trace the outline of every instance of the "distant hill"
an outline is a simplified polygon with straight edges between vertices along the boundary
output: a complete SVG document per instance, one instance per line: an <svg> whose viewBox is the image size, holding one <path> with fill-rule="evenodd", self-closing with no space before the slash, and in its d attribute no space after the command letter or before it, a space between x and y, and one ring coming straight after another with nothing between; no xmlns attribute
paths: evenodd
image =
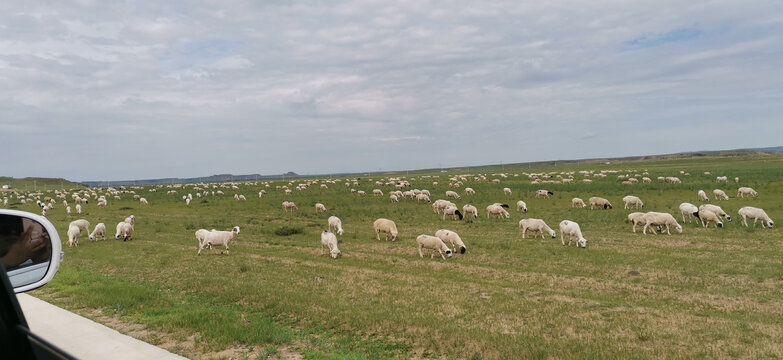
<svg viewBox="0 0 783 360"><path fill-rule="evenodd" d="M5 190L20 190L24 191L35 190L44 190L42 191L57 189L66 189L83 188L86 186L60 178L50 178L30 177L22 178L4 177L0 176L0 187L9 187Z"/></svg>
<svg viewBox="0 0 783 360"><path fill-rule="evenodd" d="M301 176L294 172L289 172L279 175L266 175L254 174L244 175L220 174L203 177L189 178L169 178L153 179L131 180L107 181L85 181L80 184L92 187L120 186L135 185L147 185L170 184L182 183L217 182L248 181L279 179L296 178Z"/></svg>

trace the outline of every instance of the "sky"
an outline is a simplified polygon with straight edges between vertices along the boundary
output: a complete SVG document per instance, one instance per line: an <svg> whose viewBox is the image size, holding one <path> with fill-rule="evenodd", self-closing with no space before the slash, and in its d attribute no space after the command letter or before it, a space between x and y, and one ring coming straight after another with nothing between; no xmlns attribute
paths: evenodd
<svg viewBox="0 0 783 360"><path fill-rule="evenodd" d="M467 166L534 161L642 155L783 145L783 4L779 1L597 1L429 1L425 0L331 1L11 1L0 2L0 148L6 156L0 163L0 177L59 177L74 181L96 181L208 176L215 174L321 174Z"/></svg>

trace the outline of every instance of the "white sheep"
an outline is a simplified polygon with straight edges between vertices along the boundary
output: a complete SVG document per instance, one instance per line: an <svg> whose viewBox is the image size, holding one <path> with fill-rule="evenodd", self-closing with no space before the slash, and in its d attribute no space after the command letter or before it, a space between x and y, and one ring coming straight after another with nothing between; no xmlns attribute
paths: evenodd
<svg viewBox="0 0 783 360"><path fill-rule="evenodd" d="M125 222L129 224L134 225L135 221L135 217L134 215L130 215L124 219L124 223Z"/></svg>
<svg viewBox="0 0 783 360"><path fill-rule="evenodd" d="M382 196L385 194L383 194L382 190L378 189L373 189L372 191L374 196Z"/></svg>
<svg viewBox="0 0 783 360"><path fill-rule="evenodd" d="M417 194L416 197L417 202L425 201L426 202L431 202L430 198L427 194L421 193L419 194Z"/></svg>
<svg viewBox="0 0 783 360"><path fill-rule="evenodd" d="M613 208L611 204L607 199L600 197L590 197L588 201L591 209L599 208L607 209L611 209Z"/></svg>
<svg viewBox="0 0 783 360"><path fill-rule="evenodd" d="M81 228L75 225L69 225L68 232L67 230L68 241L68 245L69 247L73 246L77 246L78 248L78 238L81 233Z"/></svg>
<svg viewBox="0 0 783 360"><path fill-rule="evenodd" d="M106 240L106 229L105 224L101 222L96 225L93 231L89 234L89 238L92 242L93 241L97 240L98 235L99 236L103 239L101 240Z"/></svg>
<svg viewBox="0 0 783 360"><path fill-rule="evenodd" d="M119 222L116 227L115 239L120 239L120 237L122 237L124 241L131 240L133 229L133 225L127 222L123 221L124 222Z"/></svg>
<svg viewBox="0 0 783 360"><path fill-rule="evenodd" d="M337 245L338 241L334 233L333 233L328 230L324 230L321 234L321 246L322 244L321 250L322 254L324 248L328 248L331 256L333 259L337 259L342 254Z"/></svg>
<svg viewBox="0 0 783 360"><path fill-rule="evenodd" d="M284 201L282 204L284 211L284 212L288 212L289 208L293 213L294 210L298 210L298 208L295 204L295 203L288 201Z"/></svg>
<svg viewBox="0 0 783 360"><path fill-rule="evenodd" d="M321 203L316 203L315 205L315 209L316 213L322 212L326 212L327 210L325 206Z"/></svg>
<svg viewBox="0 0 783 360"><path fill-rule="evenodd" d="M493 204L488 206L487 206L486 210L487 212L487 216L489 219L490 215L498 215L498 217L505 216L506 219L510 218L510 216L508 212L504 209L502 205Z"/></svg>
<svg viewBox="0 0 783 360"><path fill-rule="evenodd" d="M699 199L699 201L704 201L709 202L709 198L707 196L705 191L703 190L698 190L697 195Z"/></svg>
<svg viewBox="0 0 783 360"><path fill-rule="evenodd" d="M458 216L459 220L463 220L463 216L456 206L452 206L450 205L444 209L443 219L445 220L445 219L447 215L451 215L452 219L456 219Z"/></svg>
<svg viewBox="0 0 783 360"><path fill-rule="evenodd" d="M568 220L564 220L559 223L559 227L561 234L561 244L566 247L565 236L569 237L568 245L570 246L572 240L575 239L577 247L586 248L587 240L583 236L581 229L578 223Z"/></svg>
<svg viewBox="0 0 783 360"><path fill-rule="evenodd" d="M67 215L71 215L71 208L70 206L66 206L66 211Z"/></svg>
<svg viewBox="0 0 783 360"><path fill-rule="evenodd" d="M457 192L449 190L445 192L446 197L449 198L461 199L460 195Z"/></svg>
<svg viewBox="0 0 783 360"><path fill-rule="evenodd" d="M464 190L467 196L468 195L475 195L475 193L476 193L474 189L469 187L466 187Z"/></svg>
<svg viewBox="0 0 783 360"><path fill-rule="evenodd" d="M733 220L731 218L720 206L709 204L704 204L699 206L699 211L706 209L707 210L711 211L717 215L718 215L724 218L729 222Z"/></svg>
<svg viewBox="0 0 783 360"><path fill-rule="evenodd" d="M462 209L464 214L464 216L471 215L475 218L479 217L478 216L478 211L476 207L470 204L465 204Z"/></svg>
<svg viewBox="0 0 783 360"><path fill-rule="evenodd" d="M342 225L341 219L336 216L330 216L328 219L328 226L330 231L333 227L336 230L338 235L342 235L344 231L343 230L341 225Z"/></svg>
<svg viewBox="0 0 783 360"><path fill-rule="evenodd" d="M512 190L510 188L506 187L502 189L504 190L503 191L505 195L510 195L512 194Z"/></svg>
<svg viewBox="0 0 783 360"><path fill-rule="evenodd" d="M623 199L625 206L624 208L627 209L632 206L635 208L643 208L644 206L643 202L642 201L639 197L631 195L626 195L628 196L623 197Z"/></svg>
<svg viewBox="0 0 783 360"><path fill-rule="evenodd" d="M377 240L381 240L379 235L381 232L385 233L385 240L388 240L388 236L391 235L391 240L394 241L396 240L398 235L398 231L395 223L391 220L383 218L380 218L374 221L373 225Z"/></svg>
<svg viewBox="0 0 783 360"><path fill-rule="evenodd" d="M656 226L657 227L666 227L667 234L671 235L669 227L673 225L678 233L682 233L682 226L676 222L676 219L672 215L668 213L654 212L649 212L644 214L643 218L645 223L643 230L643 234L646 234L646 230L650 227ZM652 232L655 233L654 229Z"/></svg>
<svg viewBox="0 0 783 360"><path fill-rule="evenodd" d="M69 223L69 227L72 226L77 226L80 230L81 231L86 233L89 232L90 224L86 219L79 219L73 221Z"/></svg>
<svg viewBox="0 0 783 360"><path fill-rule="evenodd" d="M709 223L713 223L718 227L723 227L723 223L718 215L713 212L706 209L698 211L698 216L701 221L702 225L706 228Z"/></svg>
<svg viewBox="0 0 783 360"><path fill-rule="evenodd" d="M716 200L729 200L729 197L723 190L719 189L714 189L713 192Z"/></svg>
<svg viewBox="0 0 783 360"><path fill-rule="evenodd" d="M449 206L453 206L456 207L456 204L446 200L439 199L432 203L432 206L435 213L440 214L440 211L443 210Z"/></svg>
<svg viewBox="0 0 783 360"><path fill-rule="evenodd" d="M199 242L199 249L197 254L198 256L204 247L212 248L212 246L223 245L225 246L225 253L229 254L229 245L235 236L239 234L240 230L240 226L234 226L231 231L221 231L213 229L205 234L201 229L196 232L196 237Z"/></svg>
<svg viewBox="0 0 783 360"><path fill-rule="evenodd" d="M763 209L758 208L754 207L747 206L739 209L738 212L742 219L742 224L747 227L748 225L747 218L754 218L754 226L759 219L762 220L762 226L765 227L771 228L774 226L774 222L770 218Z"/></svg>
<svg viewBox="0 0 783 360"><path fill-rule="evenodd" d="M745 197L745 195L756 197L758 196L758 193L753 189L749 187L739 187L738 190L737 196L740 197Z"/></svg>
<svg viewBox="0 0 783 360"><path fill-rule="evenodd" d="M445 229L441 229L435 232L435 236L441 239L445 243L450 243L452 247L456 248L459 247L460 249L460 253L463 254L466 252L466 247L460 236L456 232L449 230Z"/></svg>
<svg viewBox="0 0 783 360"><path fill-rule="evenodd" d="M572 207L581 208L585 208L586 206L585 202L580 198L576 197L574 198L572 198Z"/></svg>
<svg viewBox="0 0 783 360"><path fill-rule="evenodd" d="M542 219L527 218L519 221L519 227L522 232L522 238L524 239L526 235L527 231L540 232L542 239L545 238L545 233L549 234L552 238L556 238L556 232L549 227Z"/></svg>
<svg viewBox="0 0 783 360"><path fill-rule="evenodd" d="M637 225L645 225L644 214L646 213L640 212L634 212L627 215L628 222L629 222L633 224L633 233L635 233L635 229Z"/></svg>
<svg viewBox="0 0 783 360"><path fill-rule="evenodd" d="M82 212L82 208L80 204L76 204L75 207L76 213L80 215Z"/></svg>
<svg viewBox="0 0 783 360"><path fill-rule="evenodd" d="M553 192L548 190L542 189L540 189L536 191L535 196L538 197L548 197L554 194L553 193Z"/></svg>
<svg viewBox="0 0 783 360"><path fill-rule="evenodd" d="M452 250L448 248L444 241L438 237L427 235L422 234L417 237L416 240L418 244L419 256L423 258L423 254L422 249L425 248L433 250L431 254L431 258L433 258L435 251L438 251L444 260L447 260L443 253L450 258L452 257Z"/></svg>
<svg viewBox="0 0 783 360"><path fill-rule="evenodd" d="M190 198L186 198L185 200L186 206L189 206L190 205L191 199Z"/></svg>
<svg viewBox="0 0 783 360"><path fill-rule="evenodd" d="M390 202L397 203L395 202L399 202L398 196L395 194L390 194L389 199L390 197Z"/></svg>
<svg viewBox="0 0 783 360"><path fill-rule="evenodd" d="M138 199L141 204L148 205L148 202L146 198L142 197Z"/></svg>
<svg viewBox="0 0 783 360"><path fill-rule="evenodd" d="M690 203L685 202L680 204L679 208L681 212L683 222L685 222L687 217L690 224L693 218L698 218L698 213L699 209L695 205Z"/></svg>
<svg viewBox="0 0 783 360"><path fill-rule="evenodd" d="M520 200L516 202L517 211L521 210L526 213L527 211L528 210L525 202L521 200Z"/></svg>
<svg viewBox="0 0 783 360"><path fill-rule="evenodd" d="M727 176L718 176L720 177L716 177L716 182L719 183L727 183L728 181L728 180Z"/></svg>

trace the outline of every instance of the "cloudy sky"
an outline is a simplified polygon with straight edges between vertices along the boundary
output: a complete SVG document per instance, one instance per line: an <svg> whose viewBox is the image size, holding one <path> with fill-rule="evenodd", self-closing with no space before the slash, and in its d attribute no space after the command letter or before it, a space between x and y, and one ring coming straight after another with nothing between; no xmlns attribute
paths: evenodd
<svg viewBox="0 0 783 360"><path fill-rule="evenodd" d="M783 4L778 0L762 1L464 1L388 0L366 1L2 1L0 5L0 147L4 154L0 176L63 177L74 181L206 176L219 173L276 174L288 171L310 174L447 167L546 160L636 155L783 145Z"/></svg>

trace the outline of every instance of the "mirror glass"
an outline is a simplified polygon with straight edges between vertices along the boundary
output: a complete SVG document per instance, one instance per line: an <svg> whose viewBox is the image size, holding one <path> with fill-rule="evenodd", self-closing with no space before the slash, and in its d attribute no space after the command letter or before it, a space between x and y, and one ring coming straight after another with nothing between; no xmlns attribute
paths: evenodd
<svg viewBox="0 0 783 360"><path fill-rule="evenodd" d="M52 244L49 233L41 223L29 218L14 215L0 214L0 260L5 268L11 283L15 288L34 283L43 279L47 272L52 254Z"/></svg>

